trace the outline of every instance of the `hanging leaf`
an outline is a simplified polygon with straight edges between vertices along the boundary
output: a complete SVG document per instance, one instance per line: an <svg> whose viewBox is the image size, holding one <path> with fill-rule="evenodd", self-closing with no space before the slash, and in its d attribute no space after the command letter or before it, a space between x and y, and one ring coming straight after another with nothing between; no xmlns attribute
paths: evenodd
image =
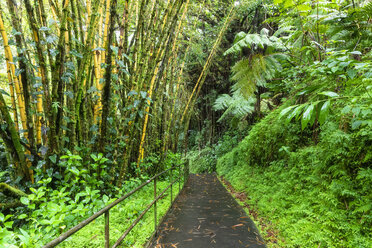
<svg viewBox="0 0 372 248"><path fill-rule="evenodd" d="M72 55L82 59L83 57L83 55L75 50L71 50L70 53Z"/></svg>
<svg viewBox="0 0 372 248"><path fill-rule="evenodd" d="M320 110L319 117L318 122L319 120L320 125L322 125L325 121L327 117L329 112L330 100L329 100L325 102L322 106Z"/></svg>
<svg viewBox="0 0 372 248"><path fill-rule="evenodd" d="M105 49L101 47L97 47L97 48L92 49L92 51L105 51Z"/></svg>
<svg viewBox="0 0 372 248"><path fill-rule="evenodd" d="M348 76L352 79L354 79L357 73L357 71L353 69L351 69L347 70L347 72Z"/></svg>
<svg viewBox="0 0 372 248"><path fill-rule="evenodd" d="M25 205L29 205L30 201L29 201L28 197L21 197L20 199L21 203Z"/></svg>
<svg viewBox="0 0 372 248"><path fill-rule="evenodd" d="M301 124L302 130L304 130L307 125L308 124L310 120L312 115L313 115L314 105L314 103L307 107L307 108L304 113L303 112Z"/></svg>
<svg viewBox="0 0 372 248"><path fill-rule="evenodd" d="M50 35L45 38L46 42L50 44L54 43L57 39L55 36Z"/></svg>
<svg viewBox="0 0 372 248"><path fill-rule="evenodd" d="M46 31L50 31L51 29L47 27L43 26L44 27L40 27L39 30L40 31L44 31L42 32Z"/></svg>
<svg viewBox="0 0 372 248"><path fill-rule="evenodd" d="M5 90L1 89L0 88L0 93L4 94L5 95L10 97L10 96Z"/></svg>
<svg viewBox="0 0 372 248"><path fill-rule="evenodd" d="M297 105L293 105L293 106L288 107L282 110L280 114L279 113L279 118L281 118L291 111L293 108L297 107Z"/></svg>
<svg viewBox="0 0 372 248"><path fill-rule="evenodd" d="M51 161L51 162L55 164L57 160L57 155L55 154L51 156L49 156L49 158Z"/></svg>
<svg viewBox="0 0 372 248"><path fill-rule="evenodd" d="M300 114L302 110L306 105L301 105L297 107L296 107L292 113L288 115L287 119L286 120L287 125L293 118L293 117L298 116L300 115L298 114Z"/></svg>
<svg viewBox="0 0 372 248"><path fill-rule="evenodd" d="M318 94L328 96L334 98L334 97L338 97L340 96L336 93L331 91L325 91Z"/></svg>
<svg viewBox="0 0 372 248"><path fill-rule="evenodd" d="M313 114L312 112L310 120L309 122L309 125L312 126L315 122L317 116L317 112L319 108L319 101L317 101L311 104L314 106Z"/></svg>
<svg viewBox="0 0 372 248"><path fill-rule="evenodd" d="M363 54L359 51L353 51L351 52L350 53L350 54L357 55L361 55Z"/></svg>
<svg viewBox="0 0 372 248"><path fill-rule="evenodd" d="M133 62L133 61L127 54L123 53L122 55L131 62Z"/></svg>
<svg viewBox="0 0 372 248"><path fill-rule="evenodd" d="M80 172L75 166L72 166L72 167L68 169L68 170L77 176L81 173Z"/></svg>
<svg viewBox="0 0 372 248"><path fill-rule="evenodd" d="M133 90L128 93L128 97L130 97L134 95L135 95L139 94L134 90Z"/></svg>
<svg viewBox="0 0 372 248"><path fill-rule="evenodd" d="M119 48L111 45L110 47L112 51L113 51L116 56L117 54L118 56Z"/></svg>
<svg viewBox="0 0 372 248"><path fill-rule="evenodd" d="M145 99L147 96L147 92L145 91L140 91L140 94L143 99Z"/></svg>

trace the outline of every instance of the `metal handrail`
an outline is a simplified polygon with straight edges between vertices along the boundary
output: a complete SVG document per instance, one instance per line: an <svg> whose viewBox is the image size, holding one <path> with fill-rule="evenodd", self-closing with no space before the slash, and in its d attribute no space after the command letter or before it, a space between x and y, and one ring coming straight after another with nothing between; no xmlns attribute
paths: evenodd
<svg viewBox="0 0 372 248"><path fill-rule="evenodd" d="M124 233L116 242L112 247L117 247L124 239L134 227L150 209L154 204L154 218L155 234L157 229L157 224L156 203L164 194L171 187L171 205L173 201L173 192L172 187L174 183L179 182L179 188L180 190L181 177L181 166L180 164L177 166L172 166L172 167L157 174L151 178L147 180L138 187L125 195L106 206L97 212L78 224L73 227L55 239L43 246L43 248L49 248L54 247L59 244L72 235L99 217L104 214L105 222L105 248L109 248L109 213L110 209L117 205L147 185L154 180L154 199ZM165 173L172 170L177 168L178 167L179 171L179 177L172 181L169 186L158 195L157 196L156 189L156 179ZM184 163L184 182L186 182L186 178L188 173L186 170L186 166Z"/></svg>

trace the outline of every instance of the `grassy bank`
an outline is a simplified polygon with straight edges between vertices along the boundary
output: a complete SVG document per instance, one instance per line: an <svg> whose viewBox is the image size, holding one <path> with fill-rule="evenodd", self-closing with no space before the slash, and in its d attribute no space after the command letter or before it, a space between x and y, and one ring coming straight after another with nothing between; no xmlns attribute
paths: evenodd
<svg viewBox="0 0 372 248"><path fill-rule="evenodd" d="M309 128L301 132L300 123L291 123L287 125L279 118L280 108L267 116L253 127L248 136L236 147L230 152L218 159L217 166L217 173L229 180L235 189L246 193L248 197L246 201L250 206L254 207L260 216L271 221L278 229L285 242L281 243L278 247L372 247L372 240L371 229L372 223L372 194L370 186L372 182L372 172L370 165L372 161L371 137L372 133L368 125L354 129L350 128L344 129L340 127L345 115L333 114L328 121L317 131L318 139L314 141L314 134ZM339 113L344 106L335 106L335 113Z"/></svg>
<svg viewBox="0 0 372 248"><path fill-rule="evenodd" d="M142 212L153 200L153 185L151 184L145 187L126 201L113 208L110 212L110 245L113 245L116 241ZM68 240L60 245L62 247L80 247L85 248L104 247L104 219L103 216L90 224ZM150 211L146 213L142 220L134 228L128 235L122 243L122 247L143 247L146 243L154 230L154 208L152 207ZM157 205L157 223L164 216L170 206L170 189L165 193L165 197L160 200ZM169 184L169 182L157 182L157 190L158 194L164 190ZM173 198L178 194L178 185L176 184L173 188Z"/></svg>

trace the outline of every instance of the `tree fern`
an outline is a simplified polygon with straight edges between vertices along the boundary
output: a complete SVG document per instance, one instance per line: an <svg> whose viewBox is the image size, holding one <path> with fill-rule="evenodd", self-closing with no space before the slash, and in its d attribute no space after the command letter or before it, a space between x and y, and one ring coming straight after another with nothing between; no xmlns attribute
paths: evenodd
<svg viewBox="0 0 372 248"><path fill-rule="evenodd" d="M240 91L242 95L247 99L253 95L256 89L256 86L266 86L266 81L272 79L275 75L276 72L281 70L282 68L281 64L278 60L286 57L282 54L277 54L265 55L257 54L249 57L250 58L245 58L237 62L232 68L232 75L231 79L236 82L232 87L232 91Z"/></svg>
<svg viewBox="0 0 372 248"><path fill-rule="evenodd" d="M263 49L270 48L270 51L284 49L284 46L279 38L275 36L269 36L269 31L265 28L261 30L260 34L248 34L241 32L236 35L233 46L225 52L225 55L240 53L245 48L251 48L253 51L249 57L242 58L240 61L236 62L232 68L232 75L231 80L235 82L231 88L233 93L232 96L225 94L220 96L216 101L214 107L217 110L226 110L219 121L231 114L235 117L241 119L254 111L254 104L256 100L253 96L257 86L265 86L267 81L272 79L275 75L277 71L282 71L281 60L285 60L288 58L283 54L269 54L267 55L255 52L259 48Z"/></svg>
<svg viewBox="0 0 372 248"><path fill-rule="evenodd" d="M236 35L233 46L227 50L224 54L224 55L240 53L242 49L247 47L253 49L260 47L260 48L264 48L264 46L268 46L273 48L276 49L284 49L284 47L280 39L274 36L269 36L268 34L268 30L264 28L265 29L262 29L260 34L246 34L245 32L241 32Z"/></svg>
<svg viewBox="0 0 372 248"><path fill-rule="evenodd" d="M217 110L225 110L225 111L218 121L224 120L227 116L231 116L235 118L242 119L248 115L249 114L253 112L255 100L252 98L248 99L244 98L240 92L236 92L231 95L226 94L220 95L216 100L214 104L214 109Z"/></svg>

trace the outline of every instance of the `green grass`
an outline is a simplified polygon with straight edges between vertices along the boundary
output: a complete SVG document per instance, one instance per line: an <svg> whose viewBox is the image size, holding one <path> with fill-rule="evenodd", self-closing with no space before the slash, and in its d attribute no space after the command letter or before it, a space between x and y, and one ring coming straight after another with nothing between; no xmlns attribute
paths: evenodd
<svg viewBox="0 0 372 248"><path fill-rule="evenodd" d="M247 203L256 209L259 216L273 223L278 229L284 241L279 244L269 244L269 247L279 247L350 248L363 248L372 247L372 192L370 186L372 182L371 155L371 129L367 126L345 132L339 128L340 116L335 116L322 126L317 143L311 142L309 130L299 131L299 124L293 123L286 125L278 118L278 111L274 111L253 127L249 135L230 152L219 158L217 164L217 173L227 179L237 191L245 192L248 197Z"/></svg>
<svg viewBox="0 0 372 248"><path fill-rule="evenodd" d="M296 167L284 169L281 165L273 165L268 168L253 167L237 169L225 175L235 188L240 191L244 192L248 195L247 203L257 209L259 216L269 220L279 229L281 236L287 241L279 245L279 247L351 247L366 248L372 246L371 237L367 225L354 209L347 209L334 193L332 192L331 185L319 185L310 178L314 176L312 171L306 168ZM278 247L277 244L272 243L268 247ZM369 218L366 212L364 219ZM265 229L262 226L261 231Z"/></svg>
<svg viewBox="0 0 372 248"><path fill-rule="evenodd" d="M153 201L154 194L153 189L153 184L151 183L127 199L110 210L110 245L113 245L116 241L149 204ZM89 248L102 247L104 246L104 218L101 216L61 244L60 247L64 247L68 248L73 247ZM143 247L146 243L154 231L154 208L152 207L144 216L142 220L135 226L122 243L120 247ZM157 206L157 220L158 224L169 208L171 195L169 190L165 193L165 197L158 201ZM169 184L169 182L163 181L161 182L157 182L157 192L158 194L164 190ZM178 182L173 187L173 199L178 193Z"/></svg>

